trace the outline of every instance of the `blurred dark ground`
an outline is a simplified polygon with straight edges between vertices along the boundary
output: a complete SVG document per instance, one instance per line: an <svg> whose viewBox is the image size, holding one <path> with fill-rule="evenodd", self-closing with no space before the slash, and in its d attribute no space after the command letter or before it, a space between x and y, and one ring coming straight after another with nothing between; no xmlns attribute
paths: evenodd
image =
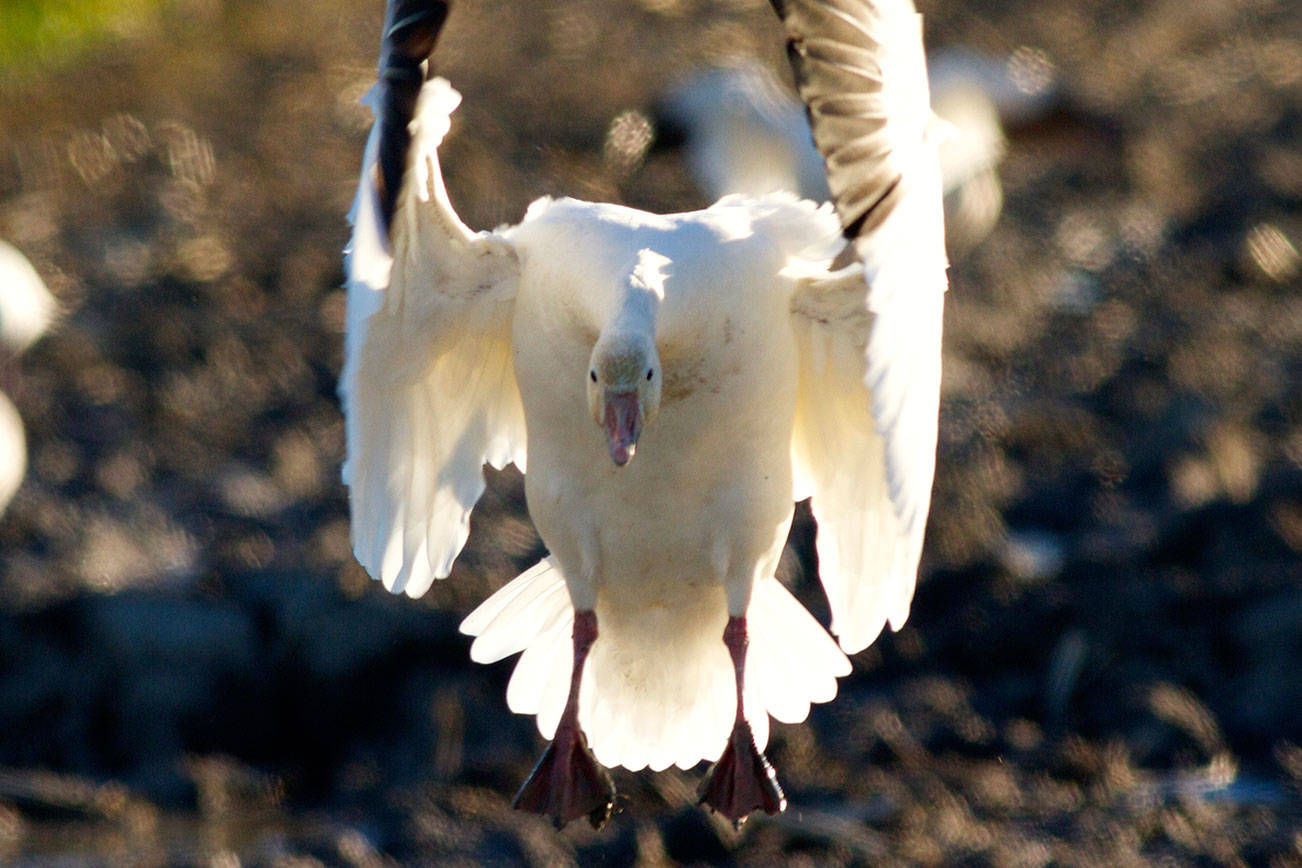
<svg viewBox="0 0 1302 868"><path fill-rule="evenodd" d="M1276 0L1120 3L1103 0L925 3L929 41L1005 57L1020 49L1053 66L1065 99L1055 115L1011 133L1003 215L991 238L951 269L939 468L922 581L908 626L860 655L838 698L800 726L777 726L771 748L793 808L734 832L691 807L699 773L616 774L626 809L602 832L552 829L507 807L542 744L530 720L508 714L503 695L511 664L471 666L458 618L540 554L514 472L494 476L454 575L420 602L386 596L350 559L335 380L341 361L343 223L369 119L356 102L373 78L382 3L335 0L176 0L105 37L12 70L0 82L0 236L27 252L62 303L63 322L25 357L18 403L27 424L32 470L0 526L0 860L20 864L314 865L584 863L1098 865L1302 865L1302 215L1302 4ZM535 196L561 193L671 211L704 205L674 154L627 155L620 136L666 85L709 60L752 53L780 68L778 29L761 0L464 1L455 6L435 64L466 96L444 153L454 202L477 229L517 219ZM816 613L825 609L808 565L811 528L798 525L788 575Z"/></svg>

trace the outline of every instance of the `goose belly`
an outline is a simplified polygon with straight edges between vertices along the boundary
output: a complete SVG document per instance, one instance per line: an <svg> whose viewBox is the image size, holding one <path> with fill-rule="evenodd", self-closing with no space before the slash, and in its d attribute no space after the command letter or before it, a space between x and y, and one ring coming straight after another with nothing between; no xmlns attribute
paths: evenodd
<svg viewBox="0 0 1302 868"><path fill-rule="evenodd" d="M752 580L758 572L773 570L784 543L793 509L790 446L794 410L795 368L780 347L766 356L758 353L745 368L712 370L710 365L665 363L665 382L659 414L645 425L634 459L621 469L610 460L604 433L588 412L579 374L574 391L556 389L556 381L541 372L518 371L529 433L526 490L531 514L547 547L562 565L577 606L593 605L598 588L608 588L631 606L637 599L650 606L669 604L683 585L704 588Z"/></svg>

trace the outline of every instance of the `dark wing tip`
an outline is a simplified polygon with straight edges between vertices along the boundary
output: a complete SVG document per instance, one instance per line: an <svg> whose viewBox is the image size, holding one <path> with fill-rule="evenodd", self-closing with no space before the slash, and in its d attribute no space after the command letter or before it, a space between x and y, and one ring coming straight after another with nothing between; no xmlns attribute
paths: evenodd
<svg viewBox="0 0 1302 868"><path fill-rule="evenodd" d="M384 84L382 102L378 109L380 131L378 149L378 171L375 180L385 235L389 232L404 174L411 140L409 127L424 78L421 66L431 55L449 11L449 3L444 0L391 0L387 15L381 51L382 62L380 76Z"/></svg>
<svg viewBox="0 0 1302 868"><path fill-rule="evenodd" d="M443 0L395 0L391 19L384 37L391 59L396 56L411 64L418 64L428 58L433 51L436 41L449 12L449 4Z"/></svg>

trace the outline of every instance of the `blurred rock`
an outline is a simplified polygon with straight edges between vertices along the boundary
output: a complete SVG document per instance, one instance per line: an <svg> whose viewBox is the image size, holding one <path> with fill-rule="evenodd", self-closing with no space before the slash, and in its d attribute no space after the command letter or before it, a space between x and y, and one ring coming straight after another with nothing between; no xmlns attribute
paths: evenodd
<svg viewBox="0 0 1302 868"><path fill-rule="evenodd" d="M1066 553L1060 539L1052 533L1033 530L1009 530L999 556L1002 566L1017 579L1024 582L1038 582L1053 578L1060 573L1066 561Z"/></svg>

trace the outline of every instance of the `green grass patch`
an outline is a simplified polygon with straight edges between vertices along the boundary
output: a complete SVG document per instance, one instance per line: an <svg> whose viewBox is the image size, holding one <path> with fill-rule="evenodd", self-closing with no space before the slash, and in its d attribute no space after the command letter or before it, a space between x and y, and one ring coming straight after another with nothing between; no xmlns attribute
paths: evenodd
<svg viewBox="0 0 1302 868"><path fill-rule="evenodd" d="M0 0L0 68L12 72L21 72L65 63L93 43L124 37L146 26L167 0Z"/></svg>

